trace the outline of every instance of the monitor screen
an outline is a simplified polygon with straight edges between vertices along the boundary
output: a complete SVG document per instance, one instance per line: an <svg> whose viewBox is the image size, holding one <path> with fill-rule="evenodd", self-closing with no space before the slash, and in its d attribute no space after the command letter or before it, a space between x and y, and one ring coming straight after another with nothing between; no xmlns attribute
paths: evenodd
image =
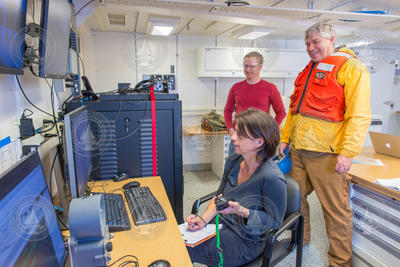
<svg viewBox="0 0 400 267"><path fill-rule="evenodd" d="M69 180L70 184L71 198L81 197L83 194L88 180L91 175L93 169L92 165L93 159L93 141L94 135L91 128L86 106L83 106L65 115L64 119L65 141L65 146Z"/></svg>
<svg viewBox="0 0 400 267"><path fill-rule="evenodd" d="M44 77L62 79L67 77L67 71L69 47L70 28L72 13L72 9L68 1L69 0L42 0L42 7L41 26L43 29L43 34L41 39L40 37L39 48L41 57L41 61L39 65L39 76Z"/></svg>
<svg viewBox="0 0 400 267"><path fill-rule="evenodd" d="M26 13L26 0L2 0L0 3L0 73L9 74L23 74L23 61L25 46L24 35L25 37Z"/></svg>
<svg viewBox="0 0 400 267"><path fill-rule="evenodd" d="M0 266L23 266L27 264L30 266L62 266L67 257L66 250L60 230L58 226L56 217L40 161L39 154L36 152L29 155L12 168L5 172L0 178L0 248Z"/></svg>

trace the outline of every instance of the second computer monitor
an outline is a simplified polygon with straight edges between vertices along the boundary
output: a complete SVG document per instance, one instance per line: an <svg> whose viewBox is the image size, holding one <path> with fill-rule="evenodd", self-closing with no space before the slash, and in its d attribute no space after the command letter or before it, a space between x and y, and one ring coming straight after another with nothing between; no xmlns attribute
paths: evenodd
<svg viewBox="0 0 400 267"><path fill-rule="evenodd" d="M90 126L90 122L88 112L85 106L83 106L65 115L64 121L65 123L65 138L64 142L65 146L66 159L68 168L68 177L70 186L71 196L73 198L81 197L84 193L88 179L90 178L93 168L93 157L94 153L93 149L94 135Z"/></svg>

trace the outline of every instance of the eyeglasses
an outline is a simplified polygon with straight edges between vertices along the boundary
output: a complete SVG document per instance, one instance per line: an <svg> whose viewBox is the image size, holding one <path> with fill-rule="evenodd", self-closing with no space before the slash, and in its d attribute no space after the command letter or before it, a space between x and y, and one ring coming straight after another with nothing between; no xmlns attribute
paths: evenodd
<svg viewBox="0 0 400 267"><path fill-rule="evenodd" d="M249 68L253 69L259 66L259 64L254 65L250 65L244 64L243 67L244 65L244 69Z"/></svg>

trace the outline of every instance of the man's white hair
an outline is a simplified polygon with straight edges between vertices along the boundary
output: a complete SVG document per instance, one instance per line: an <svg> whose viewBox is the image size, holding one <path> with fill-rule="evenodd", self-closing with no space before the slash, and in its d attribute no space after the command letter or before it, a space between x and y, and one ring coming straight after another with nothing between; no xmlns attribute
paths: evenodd
<svg viewBox="0 0 400 267"><path fill-rule="evenodd" d="M336 32L333 26L333 25L326 23L316 23L306 30L305 35L305 39L308 39L310 35L312 32L316 32L320 33L321 37L329 39L333 36L335 37L336 36Z"/></svg>

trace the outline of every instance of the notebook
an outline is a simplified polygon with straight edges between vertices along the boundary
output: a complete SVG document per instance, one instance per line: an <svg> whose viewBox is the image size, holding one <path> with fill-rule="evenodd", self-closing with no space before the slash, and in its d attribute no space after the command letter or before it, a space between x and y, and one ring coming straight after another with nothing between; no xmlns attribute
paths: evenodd
<svg viewBox="0 0 400 267"><path fill-rule="evenodd" d="M203 228L199 230L195 231L192 231L188 230L188 226L187 222L184 223L179 225L179 227L182 237L184 240L186 246L194 247L203 242L211 238L216 235L216 225L214 224L208 224ZM220 224L218 229L222 229L222 225Z"/></svg>
<svg viewBox="0 0 400 267"><path fill-rule="evenodd" d="M375 152L378 153L395 157L400 158L400 136L393 135L382 133L374 132L370 131L369 133Z"/></svg>

